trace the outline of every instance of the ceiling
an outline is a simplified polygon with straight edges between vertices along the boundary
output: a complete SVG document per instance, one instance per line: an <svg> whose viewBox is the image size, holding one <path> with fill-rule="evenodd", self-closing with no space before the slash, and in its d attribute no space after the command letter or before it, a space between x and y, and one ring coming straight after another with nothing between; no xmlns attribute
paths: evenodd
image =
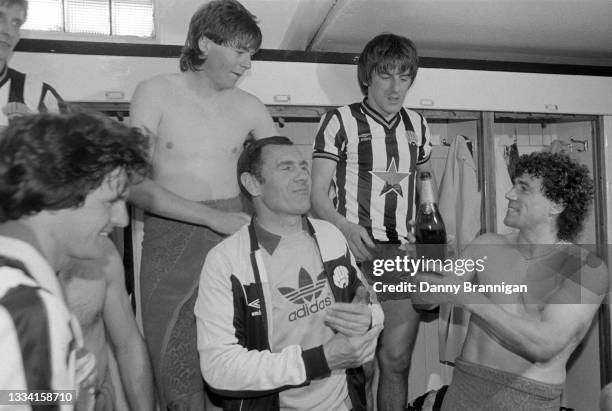
<svg viewBox="0 0 612 411"><path fill-rule="evenodd" d="M612 66L612 1L589 0L283 0L240 0L258 18L264 37L262 48L271 49L358 53L370 38L382 32L391 32L410 37L417 45L421 56L428 57L583 65Z"/></svg>

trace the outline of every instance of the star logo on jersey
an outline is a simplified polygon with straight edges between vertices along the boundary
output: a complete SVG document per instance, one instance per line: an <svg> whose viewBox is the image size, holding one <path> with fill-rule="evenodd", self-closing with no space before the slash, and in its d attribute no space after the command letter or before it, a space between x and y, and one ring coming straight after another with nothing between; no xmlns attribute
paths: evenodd
<svg viewBox="0 0 612 411"><path fill-rule="evenodd" d="M401 187L400 182L406 178L412 173L408 172L398 172L397 167L395 163L395 159L392 159L391 163L386 171L370 171L371 174L385 183L379 195L383 196L391 192L394 192L398 195L403 197L403 193Z"/></svg>
<svg viewBox="0 0 612 411"><path fill-rule="evenodd" d="M317 277L316 282L313 282L312 278L308 272L304 268L300 268L298 276L298 288L295 289L290 287L279 287L278 290L283 296L293 303L298 305L306 303L318 298L321 294L323 289L325 288L326 282L325 273L323 272Z"/></svg>

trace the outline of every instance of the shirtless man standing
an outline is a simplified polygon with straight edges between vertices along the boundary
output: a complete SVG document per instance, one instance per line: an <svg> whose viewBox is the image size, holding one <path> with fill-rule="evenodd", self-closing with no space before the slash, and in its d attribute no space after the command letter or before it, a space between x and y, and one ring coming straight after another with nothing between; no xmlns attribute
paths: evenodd
<svg viewBox="0 0 612 411"><path fill-rule="evenodd" d="M441 275L430 273L417 275L419 280L432 286L441 285L458 285L461 292L425 291L414 296L418 302L434 304L451 302L471 312L471 319L461 355L457 360L452 381L446 392L441 410L559 410L568 358L586 334L608 288L608 273L603 261L571 242L581 232L593 195L593 183L587 169L564 155L540 152L522 156L517 165L513 189L505 195L509 202L504 222L509 227L518 228L519 232L506 235L484 234L466 248L465 259L479 260L484 269L461 276L450 273ZM503 285L525 285L528 291L515 289L507 294L503 291ZM476 292L465 284L477 284ZM437 395L444 395L441 389Z"/></svg>
<svg viewBox="0 0 612 411"><path fill-rule="evenodd" d="M108 411L129 409L133 411L149 411L154 409L154 398L153 381L149 358L143 339L137 327L125 287L123 263L114 244L107 237L102 246L103 252L100 258L93 260L72 259L65 269L60 272L59 277L65 291L70 309L77 316L83 332L85 348L95 355L97 368L96 389L94 395L96 411ZM115 359L120 375L120 381L117 377Z"/></svg>
<svg viewBox="0 0 612 411"><path fill-rule="evenodd" d="M243 211L235 169L244 142L249 135L258 138L279 134L267 110L256 97L235 87L236 82L251 66L251 56L261 45L261 32L252 14L235 0L216 0L206 4L193 15L180 62L181 73L162 75L143 81L136 89L131 106L131 120L134 125L148 129L154 134L153 177L133 189L130 196L132 202L146 211L141 271L141 304L145 337L151 356L163 408L202 409L203 387L196 345L196 329L193 311L201 268L208 251L227 234L233 233L250 220Z"/></svg>

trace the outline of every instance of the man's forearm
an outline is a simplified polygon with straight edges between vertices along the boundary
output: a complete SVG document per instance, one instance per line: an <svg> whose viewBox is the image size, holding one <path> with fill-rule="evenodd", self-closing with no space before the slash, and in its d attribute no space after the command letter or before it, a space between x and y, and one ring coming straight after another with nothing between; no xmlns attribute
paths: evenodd
<svg viewBox="0 0 612 411"><path fill-rule="evenodd" d="M129 197L129 202L144 210L165 217L192 224L206 226L210 226L214 224L216 210L204 204L186 199L175 194L167 190L151 180L146 180L131 189Z"/></svg>
<svg viewBox="0 0 612 411"><path fill-rule="evenodd" d="M322 194L317 192L313 192L312 201L312 209L317 217L325 220L333 224L339 228L347 222L346 218L339 214L334 207L332 202L327 194Z"/></svg>
<svg viewBox="0 0 612 411"><path fill-rule="evenodd" d="M471 312L479 326L492 334L517 354L533 362L546 362L559 353L566 345L563 338L550 326L541 320L522 317L507 311L482 294L474 294L469 297L471 303L462 307Z"/></svg>
<svg viewBox="0 0 612 411"><path fill-rule="evenodd" d="M153 380L149 357L143 341L140 338L140 341L131 343L127 347L123 348L116 347L116 356L123 385L130 407L132 411L149 411L154 409L155 402Z"/></svg>
<svg viewBox="0 0 612 411"><path fill-rule="evenodd" d="M204 378L213 390L226 396L234 397L258 396L264 393L277 392L286 388L300 386L324 371L327 366L321 348L317 347L304 351L298 345L292 345L285 347L279 352L272 352L268 350L247 350L238 344L228 344L218 345L199 346L200 358L200 367Z"/></svg>

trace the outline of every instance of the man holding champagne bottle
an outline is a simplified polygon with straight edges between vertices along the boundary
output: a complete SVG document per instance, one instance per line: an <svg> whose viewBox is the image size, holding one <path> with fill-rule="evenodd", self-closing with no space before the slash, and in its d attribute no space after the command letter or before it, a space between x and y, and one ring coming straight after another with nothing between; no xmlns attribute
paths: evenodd
<svg viewBox="0 0 612 411"><path fill-rule="evenodd" d="M433 175L429 161L431 146L428 125L423 116L402 106L406 95L412 84L418 71L418 57L415 45L408 38L386 33L375 37L365 47L358 60L358 81L365 100L330 111L323 116L315 139L312 168L312 207L316 215L336 225L346 237L352 252L362 264L362 271L370 282L381 281L380 277L373 277L373 261L379 259L393 259L406 253L401 243L413 242L412 225L416 212L415 201L417 186L416 172L428 172ZM378 410L383 411L404 409L407 397L408 373L420 316L411 305L408 293L379 293L379 297L385 314L385 327L380 341L378 359L381 371L378 392ZM400 283L411 278L409 273L394 271L385 273L381 280L387 283ZM329 194L331 184L336 189L336 200L332 201ZM432 193L436 191L433 183Z"/></svg>
<svg viewBox="0 0 612 411"><path fill-rule="evenodd" d="M566 365L570 357L585 336L608 288L609 274L603 261L594 254L573 243L582 230L593 198L593 182L586 167L575 162L567 155L538 152L521 156L517 164L513 187L506 195L508 203L504 224L519 231L504 235L489 233L477 237L464 251L463 257L485 261L483 269L461 273L419 273L415 278L440 290L448 289L448 285L458 285L462 292L415 292L413 300L422 304L453 304L471 313L467 336L460 355L456 360L452 381L448 388L415 400L410 410L425 410L422 404L440 403L442 411L498 410L559 410L566 377ZM498 292L495 288L507 284L523 286L518 292Z"/></svg>

